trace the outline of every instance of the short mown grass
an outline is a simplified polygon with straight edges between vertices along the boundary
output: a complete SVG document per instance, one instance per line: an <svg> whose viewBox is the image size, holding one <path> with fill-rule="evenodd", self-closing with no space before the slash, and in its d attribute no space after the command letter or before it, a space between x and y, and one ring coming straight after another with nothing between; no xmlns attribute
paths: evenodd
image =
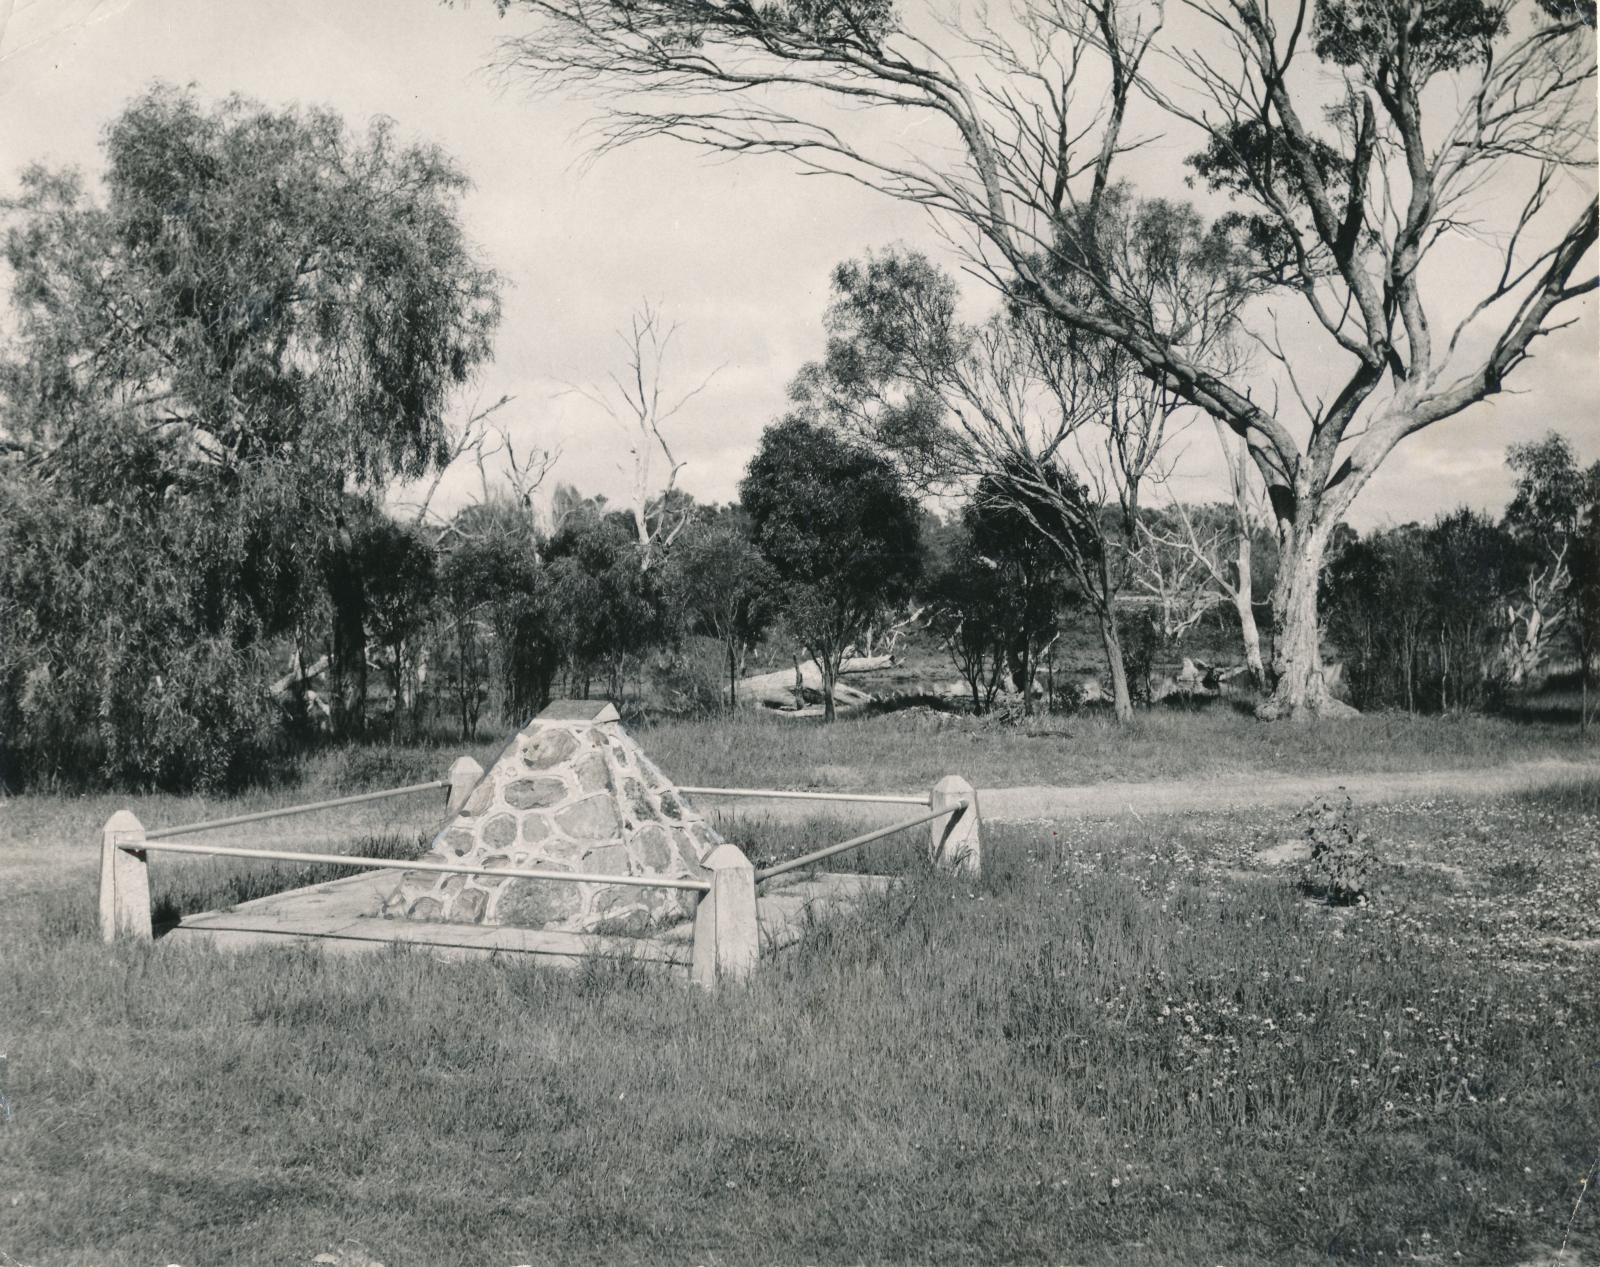
<svg viewBox="0 0 1600 1267"><path fill-rule="evenodd" d="M993 827L984 882L960 883L929 873L913 848L873 845L864 865L901 873L901 885L852 916L817 925L796 952L715 996L616 966L565 974L511 964L447 965L407 952L337 959L299 950L241 955L94 941L92 853L79 854L27 892L0 888L0 1048L7 1052L12 1120L0 1126L0 1262L54 1265L297 1263L354 1246L391 1267L415 1264L858 1262L1519 1262L1541 1260L1566 1238L1584 1254L1600 1253L1600 1221L1572 1204L1600 1143L1600 997L1592 956L1571 947L1600 921L1600 784L1476 804L1425 802L1363 811L1390 868L1371 906L1336 910L1304 899L1292 876L1249 871L1249 854L1289 830L1280 813ZM750 828L751 844L777 858L837 837L837 822ZM233 891L227 874L171 872L174 901L212 901ZM1450 884L1422 862L1458 868Z"/></svg>

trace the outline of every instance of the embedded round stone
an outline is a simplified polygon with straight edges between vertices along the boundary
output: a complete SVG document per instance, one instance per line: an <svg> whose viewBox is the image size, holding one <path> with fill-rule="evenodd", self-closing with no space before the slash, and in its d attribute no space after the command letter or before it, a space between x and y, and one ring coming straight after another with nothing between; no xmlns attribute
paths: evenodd
<svg viewBox="0 0 1600 1267"><path fill-rule="evenodd" d="M466 884L466 876L455 874L446 877L438 886L436 892L447 905L452 900Z"/></svg>
<svg viewBox="0 0 1600 1267"><path fill-rule="evenodd" d="M437 898L430 896L424 896L413 902L409 910L409 917L419 919L431 919L438 918L442 912L444 906Z"/></svg>
<svg viewBox="0 0 1600 1267"><path fill-rule="evenodd" d="M530 815L523 818L521 825L521 838L524 844L532 844L540 842L550 835L551 828L547 819L542 816Z"/></svg>
<svg viewBox="0 0 1600 1267"><path fill-rule="evenodd" d="M464 828L453 828L445 833L438 847L448 855L457 858L463 857L475 847L476 837L472 830Z"/></svg>
<svg viewBox="0 0 1600 1267"><path fill-rule="evenodd" d="M611 739L608 745L613 758L619 766L626 768L631 764L630 756L627 747Z"/></svg>
<svg viewBox="0 0 1600 1267"><path fill-rule="evenodd" d="M696 846L699 856L703 857L724 842L718 834L705 824L696 822L688 825L686 829Z"/></svg>
<svg viewBox="0 0 1600 1267"><path fill-rule="evenodd" d="M668 816L675 819L681 819L684 814L684 809L676 794L669 790L660 791L659 798L662 811Z"/></svg>
<svg viewBox="0 0 1600 1267"><path fill-rule="evenodd" d="M484 858L481 865L486 869L494 870L511 868L517 866L512 857L506 854L494 854Z"/></svg>
<svg viewBox="0 0 1600 1267"><path fill-rule="evenodd" d="M542 928L576 916L582 910L582 892L579 886L565 882L523 880L510 882L500 896L496 913L498 923L521 927Z"/></svg>
<svg viewBox="0 0 1600 1267"><path fill-rule="evenodd" d="M608 795L592 795L561 811L556 816L556 825L568 835L580 839L608 839L617 836L620 830L620 823L614 803Z"/></svg>
<svg viewBox="0 0 1600 1267"><path fill-rule="evenodd" d="M481 842L485 847L493 849L504 849L510 847L516 841L518 833L518 822L512 814L498 814L487 820L483 825L480 831Z"/></svg>
<svg viewBox="0 0 1600 1267"><path fill-rule="evenodd" d="M565 761L575 752L578 746L576 737L568 731L550 728L542 728L537 734L523 741L522 761L531 769L546 769Z"/></svg>
<svg viewBox="0 0 1600 1267"><path fill-rule="evenodd" d="M637 779L629 777L624 781L624 796L631 811L638 819L648 819L656 816L654 807L642 785Z"/></svg>
<svg viewBox="0 0 1600 1267"><path fill-rule="evenodd" d="M552 858L561 863L576 861L585 847L584 843L563 837L553 836L538 845L535 850L536 856Z"/></svg>
<svg viewBox="0 0 1600 1267"><path fill-rule="evenodd" d="M548 807L557 804L567 796L567 788L563 781L557 778L544 777L514 781L506 786L503 793L506 803L516 809L523 810Z"/></svg>
<svg viewBox="0 0 1600 1267"><path fill-rule="evenodd" d="M639 859L647 870L658 873L665 871L670 865L674 857L668 832L658 824L647 824L639 830L635 838L635 849Z"/></svg>
<svg viewBox="0 0 1600 1267"><path fill-rule="evenodd" d="M603 755L598 752L591 752L575 765L575 770L581 790L585 792L595 792L610 791L611 783L609 769Z"/></svg>
<svg viewBox="0 0 1600 1267"><path fill-rule="evenodd" d="M681 919L693 918L697 904L697 895L688 891L674 890L664 890L655 900L658 919L666 924ZM706 872L696 878L705 878Z"/></svg>
<svg viewBox="0 0 1600 1267"><path fill-rule="evenodd" d="M604 846L590 850L583 856L583 870L594 874L614 874L623 875L628 873L628 853L626 847L620 844Z"/></svg>
<svg viewBox="0 0 1600 1267"><path fill-rule="evenodd" d="M479 815L486 811L492 803L494 794L494 784L486 777L469 795L461 810L462 815L472 816Z"/></svg>
<svg viewBox="0 0 1600 1267"><path fill-rule="evenodd" d="M456 897L451 913L452 919L462 922L479 922L482 918L487 902L488 895L480 889L467 887Z"/></svg>

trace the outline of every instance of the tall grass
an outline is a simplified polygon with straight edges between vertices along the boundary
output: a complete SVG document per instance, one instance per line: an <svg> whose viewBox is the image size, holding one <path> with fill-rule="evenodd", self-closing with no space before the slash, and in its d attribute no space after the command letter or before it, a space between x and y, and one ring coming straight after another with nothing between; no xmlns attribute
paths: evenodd
<svg viewBox="0 0 1600 1267"><path fill-rule="evenodd" d="M363 868L324 863L261 862L220 857L187 860L185 866L157 868L152 877L152 921L158 932L191 914L229 908L245 902L358 874ZM410 860L421 857L430 838L422 833L377 835L358 839L342 851L357 857Z"/></svg>
<svg viewBox="0 0 1600 1267"><path fill-rule="evenodd" d="M1234 849L1228 821L1147 821L1055 840L1017 826L991 832L991 872L980 885L930 875L885 841L881 861L904 868L903 884L851 916L818 924L793 955L764 966L748 986L708 996L614 965L564 975L514 964L446 965L406 952L347 959L296 951L245 955L93 942L89 885L49 909L0 894L0 1048L9 1052L14 1120L0 1132L0 1254L37 1264L299 1262L354 1241L385 1264L783 1262L1370 1262L1408 1258L1512 1263L1558 1241L1600 1127L1593 1045L1600 1017L1593 975L1529 972L1507 957L1451 956L1381 909L1340 913L1300 900L1286 879L1222 883L1200 856ZM774 854L801 850L813 835L768 836ZM1503 854L1530 838L1511 819L1496 841ZM1600 1249L1592 1218L1574 1229L1579 1249Z"/></svg>

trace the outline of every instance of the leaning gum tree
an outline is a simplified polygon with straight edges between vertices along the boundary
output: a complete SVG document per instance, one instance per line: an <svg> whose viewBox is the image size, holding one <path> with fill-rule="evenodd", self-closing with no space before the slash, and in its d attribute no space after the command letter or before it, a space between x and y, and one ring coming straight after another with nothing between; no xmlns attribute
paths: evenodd
<svg viewBox="0 0 1600 1267"><path fill-rule="evenodd" d="M595 94L599 145L666 136L726 154L785 154L806 173L835 173L926 209L1007 299L1125 349L1148 377L1241 436L1268 489L1282 552L1269 717L1320 713L1329 703L1318 647L1317 579L1330 534L1374 472L1401 441L1503 390L1542 336L1571 321L1575 302L1594 290L1594 0L1324 0L1272 9L1262 0L1015 0L1010 6L896 7L884 0L499 0L533 24L504 44L507 70L553 92ZM1182 144L1227 267L1217 269L1219 297L1263 351L1248 372L1214 363L1181 314L1127 284L1110 207L1156 177L1150 146Z"/></svg>

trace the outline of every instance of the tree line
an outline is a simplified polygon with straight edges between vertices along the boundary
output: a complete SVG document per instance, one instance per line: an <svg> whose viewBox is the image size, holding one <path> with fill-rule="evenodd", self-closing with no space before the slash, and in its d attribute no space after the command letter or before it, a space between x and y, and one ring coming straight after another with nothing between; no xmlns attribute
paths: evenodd
<svg viewBox="0 0 1600 1267"><path fill-rule="evenodd" d="M795 374L789 412L766 430L732 507L699 507L678 488L668 424L700 388L665 402L657 378L674 333L648 305L624 333L628 362L601 403L633 436L635 487L619 506L563 489L542 521L532 495L549 466L507 449L504 485L491 490L482 443L487 409L457 421L456 402L491 358L502 280L469 246L458 217L467 177L437 148L402 142L387 121L356 135L328 111L271 108L235 96L208 110L193 93L156 85L108 125L100 187L73 173L31 166L4 207L13 322L0 367L0 768L6 780L70 778L173 787L235 785L310 736L412 728L444 701L463 735L474 734L485 711L524 718L560 689L621 695L649 669L653 690L687 708L732 701L747 658L763 638L820 667L826 715L847 653L911 613L944 645L976 711L1014 695L1025 710L1067 613L1094 628L1117 717L1152 694L1156 662L1207 621L1235 624L1241 665L1269 703L1299 691L1325 711L1321 631L1332 634L1357 703L1458 708L1537 675L1560 639L1574 640L1586 674L1593 661L1592 570L1596 478L1558 437L1511 451L1518 494L1500 523L1470 514L1357 540L1341 525L1318 550L1311 590L1298 578L1308 558L1252 437L1217 419L1228 499L1186 506L1167 496L1171 430L1200 405L1123 338L1009 294L987 317L963 319L955 280L922 254L895 248L837 267L820 356ZM1205 289L1241 265L1239 239L1185 205L1113 188L1099 196L1097 237L1149 305L1186 316L1186 343L1241 366L1237 291ZM448 518L399 512L391 493L475 456L483 495ZM1299 656L1306 593L1313 597L1311 679L1285 687L1285 656ZM716 648L715 675L693 665L689 645ZM385 716L370 716L375 674ZM930 519L929 499L959 509Z"/></svg>
<svg viewBox="0 0 1600 1267"><path fill-rule="evenodd" d="M157 85L134 101L104 131L105 166L96 190L77 172L30 166L4 205L12 322L0 369L0 742L8 777L82 776L166 786L239 782L277 742L278 720L268 692L280 639L303 639L323 611L340 638L348 632L352 561L367 546L371 506L389 481L420 475L441 457L452 398L489 357L499 316L499 277L475 256L457 217L467 178L437 147L405 143L382 120L358 136L327 110L274 109L236 97L206 110L192 93Z"/></svg>
<svg viewBox="0 0 1600 1267"><path fill-rule="evenodd" d="M1281 10L1250 0L1170 6L1158 0L1023 0L1001 13L979 4L938 8L864 0L713 5L702 0L497 0L513 29L501 45L504 72L553 97L589 101L604 149L665 138L739 161L765 154L926 210L972 272L999 294L1003 313L974 330L959 329L933 278L901 302L868 270L859 277L874 309L895 315L866 331L888 356L847 364L841 405L868 426L954 460L967 480L999 472L1012 503L1057 541L1088 528L1062 457L1082 409L1122 432L1107 472L1129 531L1151 451L1171 399L1210 419L1237 444L1264 489L1279 553L1271 604L1277 620L1263 718L1338 711L1321 661L1319 595L1329 548L1354 500L1397 446L1529 378L1529 359L1593 295L1600 206L1588 176L1596 137L1594 0L1321 0ZM1175 198L1147 159L1156 140L1186 151L1182 171L1199 198ZM1099 608L1117 579L1103 554L1078 583ZM1117 624L1102 609L1098 625L1115 673ZM1112 680L1119 713L1127 712L1125 683Z"/></svg>
<svg viewBox="0 0 1600 1267"><path fill-rule="evenodd" d="M1325 588L1326 633L1342 654L1351 701L1361 708L1384 706L1442 711L1494 704L1510 691L1540 682L1557 656L1576 667L1581 692L1580 722L1588 726L1588 691L1600 637L1600 462L1582 469L1566 439L1553 433L1538 442L1513 446L1507 457L1517 477L1513 498L1501 519L1463 508L1426 524L1408 524L1358 537L1347 532L1334 545Z"/></svg>

